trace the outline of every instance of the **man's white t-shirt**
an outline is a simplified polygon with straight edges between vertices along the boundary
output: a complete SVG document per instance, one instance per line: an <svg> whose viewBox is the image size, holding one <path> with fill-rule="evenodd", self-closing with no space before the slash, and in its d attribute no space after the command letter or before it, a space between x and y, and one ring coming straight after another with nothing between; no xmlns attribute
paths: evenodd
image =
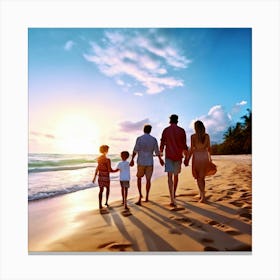
<svg viewBox="0 0 280 280"><path fill-rule="evenodd" d="M120 181L130 181L130 169L129 162L127 161L122 161L118 163L117 168L118 169L120 170Z"/></svg>

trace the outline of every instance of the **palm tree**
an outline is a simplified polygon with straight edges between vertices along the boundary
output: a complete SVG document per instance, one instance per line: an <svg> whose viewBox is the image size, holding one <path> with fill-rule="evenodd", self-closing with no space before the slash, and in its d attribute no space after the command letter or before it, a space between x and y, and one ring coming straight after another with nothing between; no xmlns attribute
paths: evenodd
<svg viewBox="0 0 280 280"><path fill-rule="evenodd" d="M243 149L245 153L251 153L252 151L251 145L252 143L252 114L251 110L247 109L248 113L248 115L245 115L241 117L244 121L244 131L243 129L244 138Z"/></svg>
<svg viewBox="0 0 280 280"><path fill-rule="evenodd" d="M224 134L224 142L221 144L216 145L214 150L219 153L224 154L241 154L246 153L244 154L251 153L252 151L251 146L252 136L251 138L252 130L252 114L251 110L247 109L249 115L245 115L240 118L244 121L242 123L238 122L237 122L235 126L230 126Z"/></svg>

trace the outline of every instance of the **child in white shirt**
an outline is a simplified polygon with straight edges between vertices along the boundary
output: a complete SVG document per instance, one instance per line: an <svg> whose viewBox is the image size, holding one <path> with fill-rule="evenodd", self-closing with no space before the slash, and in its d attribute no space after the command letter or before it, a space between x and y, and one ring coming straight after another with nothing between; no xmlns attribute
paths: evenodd
<svg viewBox="0 0 280 280"><path fill-rule="evenodd" d="M129 157L129 152L125 151L122 151L121 154L122 161L118 163L116 170L119 171L120 171L120 181L122 197L123 203L126 210L128 210L127 203L128 188L130 187L130 168L129 163L127 160Z"/></svg>

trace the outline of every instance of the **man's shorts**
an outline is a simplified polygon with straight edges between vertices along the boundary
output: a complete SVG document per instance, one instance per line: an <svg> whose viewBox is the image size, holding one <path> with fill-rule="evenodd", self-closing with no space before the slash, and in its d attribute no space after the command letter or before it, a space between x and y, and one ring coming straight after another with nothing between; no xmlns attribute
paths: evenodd
<svg viewBox="0 0 280 280"><path fill-rule="evenodd" d="M137 168L137 172L136 176L139 178L143 177L145 175L147 179L151 179L153 171L153 166L146 166L138 165Z"/></svg>
<svg viewBox="0 0 280 280"><path fill-rule="evenodd" d="M129 188L130 186L130 182L128 181L120 181L120 183L121 187L125 188Z"/></svg>
<svg viewBox="0 0 280 280"><path fill-rule="evenodd" d="M181 160L179 161L174 161L167 158L165 158L165 172L173 173L174 175L178 175L181 171L181 166L182 162Z"/></svg>

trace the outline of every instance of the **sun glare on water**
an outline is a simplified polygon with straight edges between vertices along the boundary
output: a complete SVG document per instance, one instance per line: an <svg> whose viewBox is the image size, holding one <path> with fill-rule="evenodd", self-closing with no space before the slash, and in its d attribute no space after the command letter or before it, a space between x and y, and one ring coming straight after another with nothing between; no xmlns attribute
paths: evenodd
<svg viewBox="0 0 280 280"><path fill-rule="evenodd" d="M83 154L89 154L96 153L99 140L99 130L95 123L87 116L79 114L75 114L71 115L67 115L63 117L57 122L56 127L56 133L58 150L62 153Z"/></svg>

